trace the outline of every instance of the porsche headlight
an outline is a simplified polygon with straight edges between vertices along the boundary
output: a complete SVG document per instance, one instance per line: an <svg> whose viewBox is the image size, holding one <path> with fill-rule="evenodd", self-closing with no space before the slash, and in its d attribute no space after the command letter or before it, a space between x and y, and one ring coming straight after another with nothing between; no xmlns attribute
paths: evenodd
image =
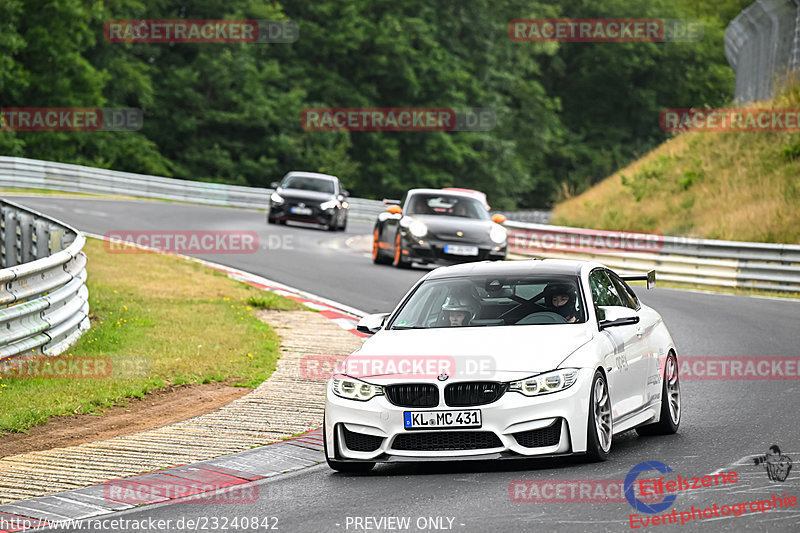
<svg viewBox="0 0 800 533"><path fill-rule="evenodd" d="M277 192L273 192L270 197L271 201L277 204L281 204L285 201L284 200Z"/></svg>
<svg viewBox="0 0 800 533"><path fill-rule="evenodd" d="M337 376L332 379L332 390L338 396L343 398L361 401L367 401L376 396L384 395L383 387L371 384L352 378L345 376Z"/></svg>
<svg viewBox="0 0 800 533"><path fill-rule="evenodd" d="M330 200L320 204L320 209L325 210L331 209L335 208L338 204L339 203L335 200Z"/></svg>
<svg viewBox="0 0 800 533"><path fill-rule="evenodd" d="M414 220L409 224L408 228L410 232L413 236L417 238L421 238L425 236L428 231L427 226L423 222L418 220Z"/></svg>
<svg viewBox="0 0 800 533"><path fill-rule="evenodd" d="M506 229L501 226L497 224L492 224L489 233L490 238L494 243L501 244L507 241L507 233Z"/></svg>
<svg viewBox="0 0 800 533"><path fill-rule="evenodd" d="M562 369L551 372L545 373L509 383L508 391L515 391L527 396L535 396L562 391L570 387L577 381L578 369Z"/></svg>

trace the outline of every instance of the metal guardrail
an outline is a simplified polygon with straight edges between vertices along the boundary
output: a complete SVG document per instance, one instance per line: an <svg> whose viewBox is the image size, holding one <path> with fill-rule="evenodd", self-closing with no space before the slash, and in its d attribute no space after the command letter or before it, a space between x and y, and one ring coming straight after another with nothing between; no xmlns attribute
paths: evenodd
<svg viewBox="0 0 800 533"><path fill-rule="evenodd" d="M512 252L543 257L567 257L592 259L624 271L645 271L656 267L662 280L713 286L749 288L793 292L800 292L800 245L772 244L656 236L639 234L643 238L658 239L658 250L627 252L610 249L600 251L554 247L534 250L526 243L525 234L532 232L551 236L552 240L595 236L602 232L509 220L505 225L512 230L509 247ZM174 200L205 204L264 209L272 189L207 183L122 172L60 163L0 156L0 187L36 188L85 193L122 194L131 196ZM351 216L372 220L385 209L381 201L350 197ZM550 214L544 211L531 211L526 218L545 218ZM516 213L510 212L508 218L514 218Z"/></svg>
<svg viewBox="0 0 800 533"><path fill-rule="evenodd" d="M86 239L81 233L69 226L34 211L4 200L0 200L0 310L0 359L24 353L31 354L57 355L67 349L89 326L88 290L85 285L87 275L85 267L87 260L82 250Z"/></svg>
<svg viewBox="0 0 800 533"><path fill-rule="evenodd" d="M0 156L0 187L36 188L69 192L122 195L137 197L172 200L211 205L261 209L266 209L272 189L202 182L146 175L53 162ZM350 213L352 217L372 220L385 208L380 201L357 198L350 198L349 202L351 206Z"/></svg>
<svg viewBox="0 0 800 533"><path fill-rule="evenodd" d="M623 272L640 272L656 269L660 280L711 286L753 289L800 293L800 245L740 242L594 230L507 221L505 225L510 229L509 251L523 256L595 260ZM647 243L635 250L635 242ZM630 243L626 247L622 242Z"/></svg>

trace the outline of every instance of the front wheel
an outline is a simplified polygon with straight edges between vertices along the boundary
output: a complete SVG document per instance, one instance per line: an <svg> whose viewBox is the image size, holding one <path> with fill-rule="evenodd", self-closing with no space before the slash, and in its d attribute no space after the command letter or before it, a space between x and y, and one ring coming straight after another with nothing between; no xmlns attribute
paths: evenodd
<svg viewBox="0 0 800 533"><path fill-rule="evenodd" d="M397 268L406 269L411 268L410 262L406 262L403 257L402 237L398 230L395 241L395 247L394 256L392 264Z"/></svg>
<svg viewBox="0 0 800 533"><path fill-rule="evenodd" d="M676 433L680 423L681 411L680 385L679 380L677 359L674 353L670 352L665 362L664 374L662 388L661 409L659 422L639 427L636 430L639 435L664 435Z"/></svg>
<svg viewBox="0 0 800 533"><path fill-rule="evenodd" d="M587 457L592 461L598 462L607 460L610 452L613 432L613 426L611 402L605 377L600 371L596 370L590 391L587 436Z"/></svg>
<svg viewBox="0 0 800 533"><path fill-rule="evenodd" d="M391 262L390 258L385 257L381 249L381 244L379 239L380 231L377 227L376 229L375 227L373 235L372 256L374 264L390 264Z"/></svg>

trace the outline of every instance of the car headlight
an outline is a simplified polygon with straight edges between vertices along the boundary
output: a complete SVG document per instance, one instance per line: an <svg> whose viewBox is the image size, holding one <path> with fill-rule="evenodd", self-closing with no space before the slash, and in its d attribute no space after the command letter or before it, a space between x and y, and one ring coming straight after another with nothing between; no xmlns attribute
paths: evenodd
<svg viewBox="0 0 800 533"><path fill-rule="evenodd" d="M501 226L493 223L489 231L489 236L492 241L498 244L506 243L507 237L507 233L506 229Z"/></svg>
<svg viewBox="0 0 800 533"><path fill-rule="evenodd" d="M284 200L277 192L273 192L270 197L270 198L273 203L280 204L284 202Z"/></svg>
<svg viewBox="0 0 800 533"><path fill-rule="evenodd" d="M426 235L428 230L426 225L421 221L415 220L410 223L408 227L409 231L413 236L417 238L421 238Z"/></svg>
<svg viewBox="0 0 800 533"><path fill-rule="evenodd" d="M338 203L336 200L331 200L321 203L320 205L320 209L325 210L332 209L336 207L337 207Z"/></svg>
<svg viewBox="0 0 800 533"><path fill-rule="evenodd" d="M527 396L535 396L557 392L564 390L570 387L577 381L578 369L562 369L551 372L541 374L517 381L509 383L508 391L515 391Z"/></svg>
<svg viewBox="0 0 800 533"><path fill-rule="evenodd" d="M352 378L344 376L337 376L332 379L332 390L338 396L343 398L361 401L367 401L376 396L384 395L383 387L371 384Z"/></svg>

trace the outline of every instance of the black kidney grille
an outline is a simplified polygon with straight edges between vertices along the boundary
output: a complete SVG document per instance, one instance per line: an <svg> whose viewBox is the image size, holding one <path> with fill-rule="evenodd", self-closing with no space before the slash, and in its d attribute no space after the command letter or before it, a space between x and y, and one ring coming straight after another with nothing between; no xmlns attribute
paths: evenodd
<svg viewBox="0 0 800 533"><path fill-rule="evenodd" d="M560 440L562 420L560 417L552 425L545 428L514 433L513 436L521 446L528 448L544 447L557 445Z"/></svg>
<svg viewBox="0 0 800 533"><path fill-rule="evenodd" d="M481 431L439 431L433 432L401 434L396 437L392 445L393 450L421 451L441 451L464 450L497 448L503 446L501 441L493 432Z"/></svg>
<svg viewBox="0 0 800 533"><path fill-rule="evenodd" d="M403 407L436 407L439 403L439 397L438 388L434 385L421 383L419 384L406 384L390 385L385 387L385 393L388 399L392 404Z"/></svg>
<svg viewBox="0 0 800 533"><path fill-rule="evenodd" d="M458 407L477 406L489 404L499 399L506 392L507 385L503 383L493 382L465 382L461 383L454 383L447 386L444 393L445 403L449 406Z"/></svg>
<svg viewBox="0 0 800 533"><path fill-rule="evenodd" d="M353 451L370 452L377 450L381 445L384 439L383 437L376 436L359 433L348 430L346 427L343 427L344 439L347 448Z"/></svg>

